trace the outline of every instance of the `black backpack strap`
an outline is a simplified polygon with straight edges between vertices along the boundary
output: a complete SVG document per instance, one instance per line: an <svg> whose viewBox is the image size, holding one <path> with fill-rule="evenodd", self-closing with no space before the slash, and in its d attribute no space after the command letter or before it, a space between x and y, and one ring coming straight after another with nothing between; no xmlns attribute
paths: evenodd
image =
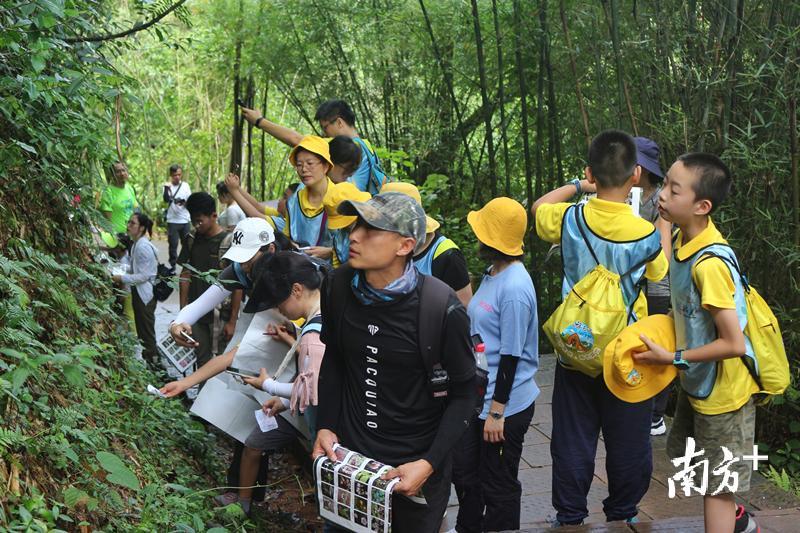
<svg viewBox="0 0 800 533"><path fill-rule="evenodd" d="M446 319L449 314L456 306L460 305L457 299L450 305L452 289L446 284L440 280L431 276L423 275L420 298L418 325L418 338L421 355L429 376L436 370L442 369L441 360L443 329Z"/></svg>
<svg viewBox="0 0 800 533"><path fill-rule="evenodd" d="M583 205L576 205L572 208L574 211L574 216L576 224L586 245L592 256L597 266L601 264L600 263L590 243L583 227L583 224L586 224L585 219L585 215L583 211Z"/></svg>
<svg viewBox="0 0 800 533"><path fill-rule="evenodd" d="M341 345L341 335L343 318L350 284L355 271L349 264L344 264L335 270L331 271L326 278L323 293L326 299L325 315L329 317L335 317L336 339Z"/></svg>
<svg viewBox="0 0 800 533"><path fill-rule="evenodd" d="M699 259L694 264L695 267L704 261L713 258L717 258L721 260L734 270L737 274L741 282L746 293L750 293L750 288L748 279L742 272L739 265L728 257L717 254L712 251L705 251Z"/></svg>

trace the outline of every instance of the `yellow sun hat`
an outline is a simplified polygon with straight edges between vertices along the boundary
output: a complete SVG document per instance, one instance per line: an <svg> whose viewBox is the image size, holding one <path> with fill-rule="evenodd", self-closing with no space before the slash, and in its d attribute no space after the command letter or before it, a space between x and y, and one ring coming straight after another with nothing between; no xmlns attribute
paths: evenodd
<svg viewBox="0 0 800 533"><path fill-rule="evenodd" d="M467 220L476 236L480 242L509 256L519 256L523 254L523 241L527 226L527 210L517 201L507 197L498 197L490 201L481 209L477 211L472 211L467 215Z"/></svg>
<svg viewBox="0 0 800 533"><path fill-rule="evenodd" d="M293 166L296 165L296 155L299 150L303 149L320 157L333 167L334 165L331 159L329 144L326 140L317 136L309 135L303 137L299 143L293 148L289 155L289 160Z"/></svg>
<svg viewBox="0 0 800 533"><path fill-rule="evenodd" d="M329 185L323 201L324 208L328 218L327 223L329 229L334 230L345 228L355 222L358 217L352 216L340 215L337 210L340 203L346 200L350 200L358 202L365 202L371 198L370 193L358 189L353 183L347 182L342 182L337 184Z"/></svg>
<svg viewBox="0 0 800 533"><path fill-rule="evenodd" d="M675 326L672 317L659 314L646 317L627 327L614 339L606 347L603 358L603 373L605 382L611 392L619 399L632 404L647 400L655 396L670 384L679 373L675 365L647 364L635 361L632 354L644 352L648 349L639 336L643 334L670 352L675 352Z"/></svg>
<svg viewBox="0 0 800 533"><path fill-rule="evenodd" d="M421 195L417 187L411 183L397 181L384 184L379 193L390 192L396 192L404 194L413 198L416 202L422 206ZM426 233L432 233L440 228L440 223L426 214Z"/></svg>

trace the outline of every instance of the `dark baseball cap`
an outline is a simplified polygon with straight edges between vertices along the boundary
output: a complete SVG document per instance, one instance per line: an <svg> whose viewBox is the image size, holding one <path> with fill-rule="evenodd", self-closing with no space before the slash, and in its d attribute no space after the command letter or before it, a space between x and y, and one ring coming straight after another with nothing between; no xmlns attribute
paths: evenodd
<svg viewBox="0 0 800 533"><path fill-rule="evenodd" d="M651 139L644 137L634 137L637 150L637 164L660 178L664 179L664 175L659 163L660 149L656 142Z"/></svg>
<svg viewBox="0 0 800 533"><path fill-rule="evenodd" d="M421 205L408 195L397 192L388 192L376 195L364 202L346 200L339 204L338 211L341 215L356 216L371 226L380 230L397 233L405 237L410 237L416 239L415 253L419 251L425 242L426 232L426 215Z"/></svg>

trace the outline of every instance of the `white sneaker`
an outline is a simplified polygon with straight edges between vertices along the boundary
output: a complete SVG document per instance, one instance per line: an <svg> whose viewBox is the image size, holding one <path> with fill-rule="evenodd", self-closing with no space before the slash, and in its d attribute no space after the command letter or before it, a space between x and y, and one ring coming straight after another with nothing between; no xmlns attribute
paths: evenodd
<svg viewBox="0 0 800 533"><path fill-rule="evenodd" d="M667 430L663 416L655 422L651 422L651 427L650 434L653 436L657 436L665 434Z"/></svg>

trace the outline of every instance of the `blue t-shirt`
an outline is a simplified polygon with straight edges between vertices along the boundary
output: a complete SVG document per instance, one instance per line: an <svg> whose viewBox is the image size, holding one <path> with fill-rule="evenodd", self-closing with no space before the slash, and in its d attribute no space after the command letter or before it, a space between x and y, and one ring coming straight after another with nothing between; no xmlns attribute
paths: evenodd
<svg viewBox="0 0 800 533"><path fill-rule="evenodd" d="M359 138L353 138L354 142L361 148L362 154L360 165L357 169L347 180L355 185L359 190L367 192L373 195L380 193L381 184L376 184L371 178L372 171L374 171L377 179L382 181L386 179L385 175L382 171L376 154L372 152L366 142Z"/></svg>
<svg viewBox="0 0 800 533"><path fill-rule="evenodd" d="M534 402L540 391L533 378L538 368L538 322L536 296L532 280L522 262L515 262L495 276L485 275L477 291L470 301L468 308L468 314L471 321L471 335L479 334L485 345L485 353L489 369L489 382L480 418L486 420L493 395L501 354L519 357L514 381L504 413L507 417L523 411Z"/></svg>

